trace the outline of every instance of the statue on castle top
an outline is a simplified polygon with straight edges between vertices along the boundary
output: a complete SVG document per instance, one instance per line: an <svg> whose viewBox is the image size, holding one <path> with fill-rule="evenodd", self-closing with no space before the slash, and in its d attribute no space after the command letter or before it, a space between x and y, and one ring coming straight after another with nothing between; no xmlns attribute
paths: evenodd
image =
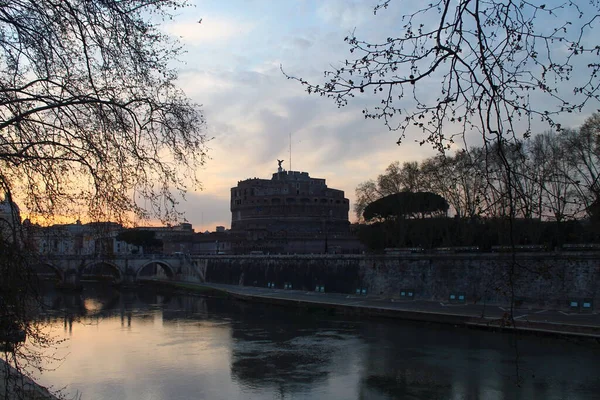
<svg viewBox="0 0 600 400"><path fill-rule="evenodd" d="M278 164L278 168L280 169L282 168L282 164L284 161L285 160L281 160L277 159Z"/></svg>

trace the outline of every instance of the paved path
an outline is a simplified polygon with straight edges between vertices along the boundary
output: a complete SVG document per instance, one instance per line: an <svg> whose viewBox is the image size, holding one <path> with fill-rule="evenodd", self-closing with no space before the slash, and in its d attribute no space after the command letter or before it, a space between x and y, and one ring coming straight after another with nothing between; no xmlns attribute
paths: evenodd
<svg viewBox="0 0 600 400"><path fill-rule="evenodd" d="M546 309L516 308L513 321L508 316L510 310L504 307L476 304L455 304L418 300L403 300L384 298L369 295L367 296L265 288L207 283L198 283L196 286L207 287L224 291L237 298L248 300L280 304L333 309L338 311L415 320L460 324L475 327L497 329L520 330L550 334L583 336L593 338L600 341L600 314L596 311L581 313Z"/></svg>

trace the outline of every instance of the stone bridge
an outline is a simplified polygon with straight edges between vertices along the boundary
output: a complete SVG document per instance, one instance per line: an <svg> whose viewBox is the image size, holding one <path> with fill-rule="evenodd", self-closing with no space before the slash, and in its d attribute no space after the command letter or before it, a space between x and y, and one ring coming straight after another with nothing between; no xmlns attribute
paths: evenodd
<svg viewBox="0 0 600 400"><path fill-rule="evenodd" d="M34 270L38 275L54 279L67 286L79 286L81 280L90 279L106 279L119 284L124 283L132 283L143 277L157 277L161 278L194 281L201 280L194 261L188 256L183 254L177 255L156 254L138 255L46 255L40 256L34 266Z"/></svg>

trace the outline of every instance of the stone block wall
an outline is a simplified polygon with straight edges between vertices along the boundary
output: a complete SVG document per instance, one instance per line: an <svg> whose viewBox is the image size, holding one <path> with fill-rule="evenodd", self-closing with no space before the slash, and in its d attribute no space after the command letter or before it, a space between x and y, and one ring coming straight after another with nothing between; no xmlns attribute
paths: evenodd
<svg viewBox="0 0 600 400"><path fill-rule="evenodd" d="M516 299L525 305L559 308L565 307L571 299L594 299L597 307L600 302L600 253L576 253L521 253L516 255L496 253L456 254L408 254L390 256L365 255L223 256L200 256L195 258L196 265L202 266L202 275L207 282L263 287L267 287L271 283L281 289L286 284L291 284L293 289L311 291L317 286L324 286L327 292L354 294L357 288L366 288L369 294L389 298L399 298L401 289L409 289L415 292L415 300L448 301L450 294L463 293L468 303L506 304L513 293Z"/></svg>

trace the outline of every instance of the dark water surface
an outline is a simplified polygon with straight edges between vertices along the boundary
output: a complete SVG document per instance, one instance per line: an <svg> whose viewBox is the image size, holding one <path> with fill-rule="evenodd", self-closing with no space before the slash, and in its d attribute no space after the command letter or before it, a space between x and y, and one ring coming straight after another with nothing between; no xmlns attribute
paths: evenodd
<svg viewBox="0 0 600 400"><path fill-rule="evenodd" d="M150 289L126 292L90 285L82 293L66 295L50 291L45 298L51 309L46 313L47 329L58 339L69 339L58 346L57 356L64 359L38 378L39 383L57 388L66 387L64 394L72 396L79 394L82 399L389 399L549 399L600 399L600 345L529 336L517 338L511 335L392 320L375 320L336 316L266 305L239 302L223 299L175 295Z"/></svg>

